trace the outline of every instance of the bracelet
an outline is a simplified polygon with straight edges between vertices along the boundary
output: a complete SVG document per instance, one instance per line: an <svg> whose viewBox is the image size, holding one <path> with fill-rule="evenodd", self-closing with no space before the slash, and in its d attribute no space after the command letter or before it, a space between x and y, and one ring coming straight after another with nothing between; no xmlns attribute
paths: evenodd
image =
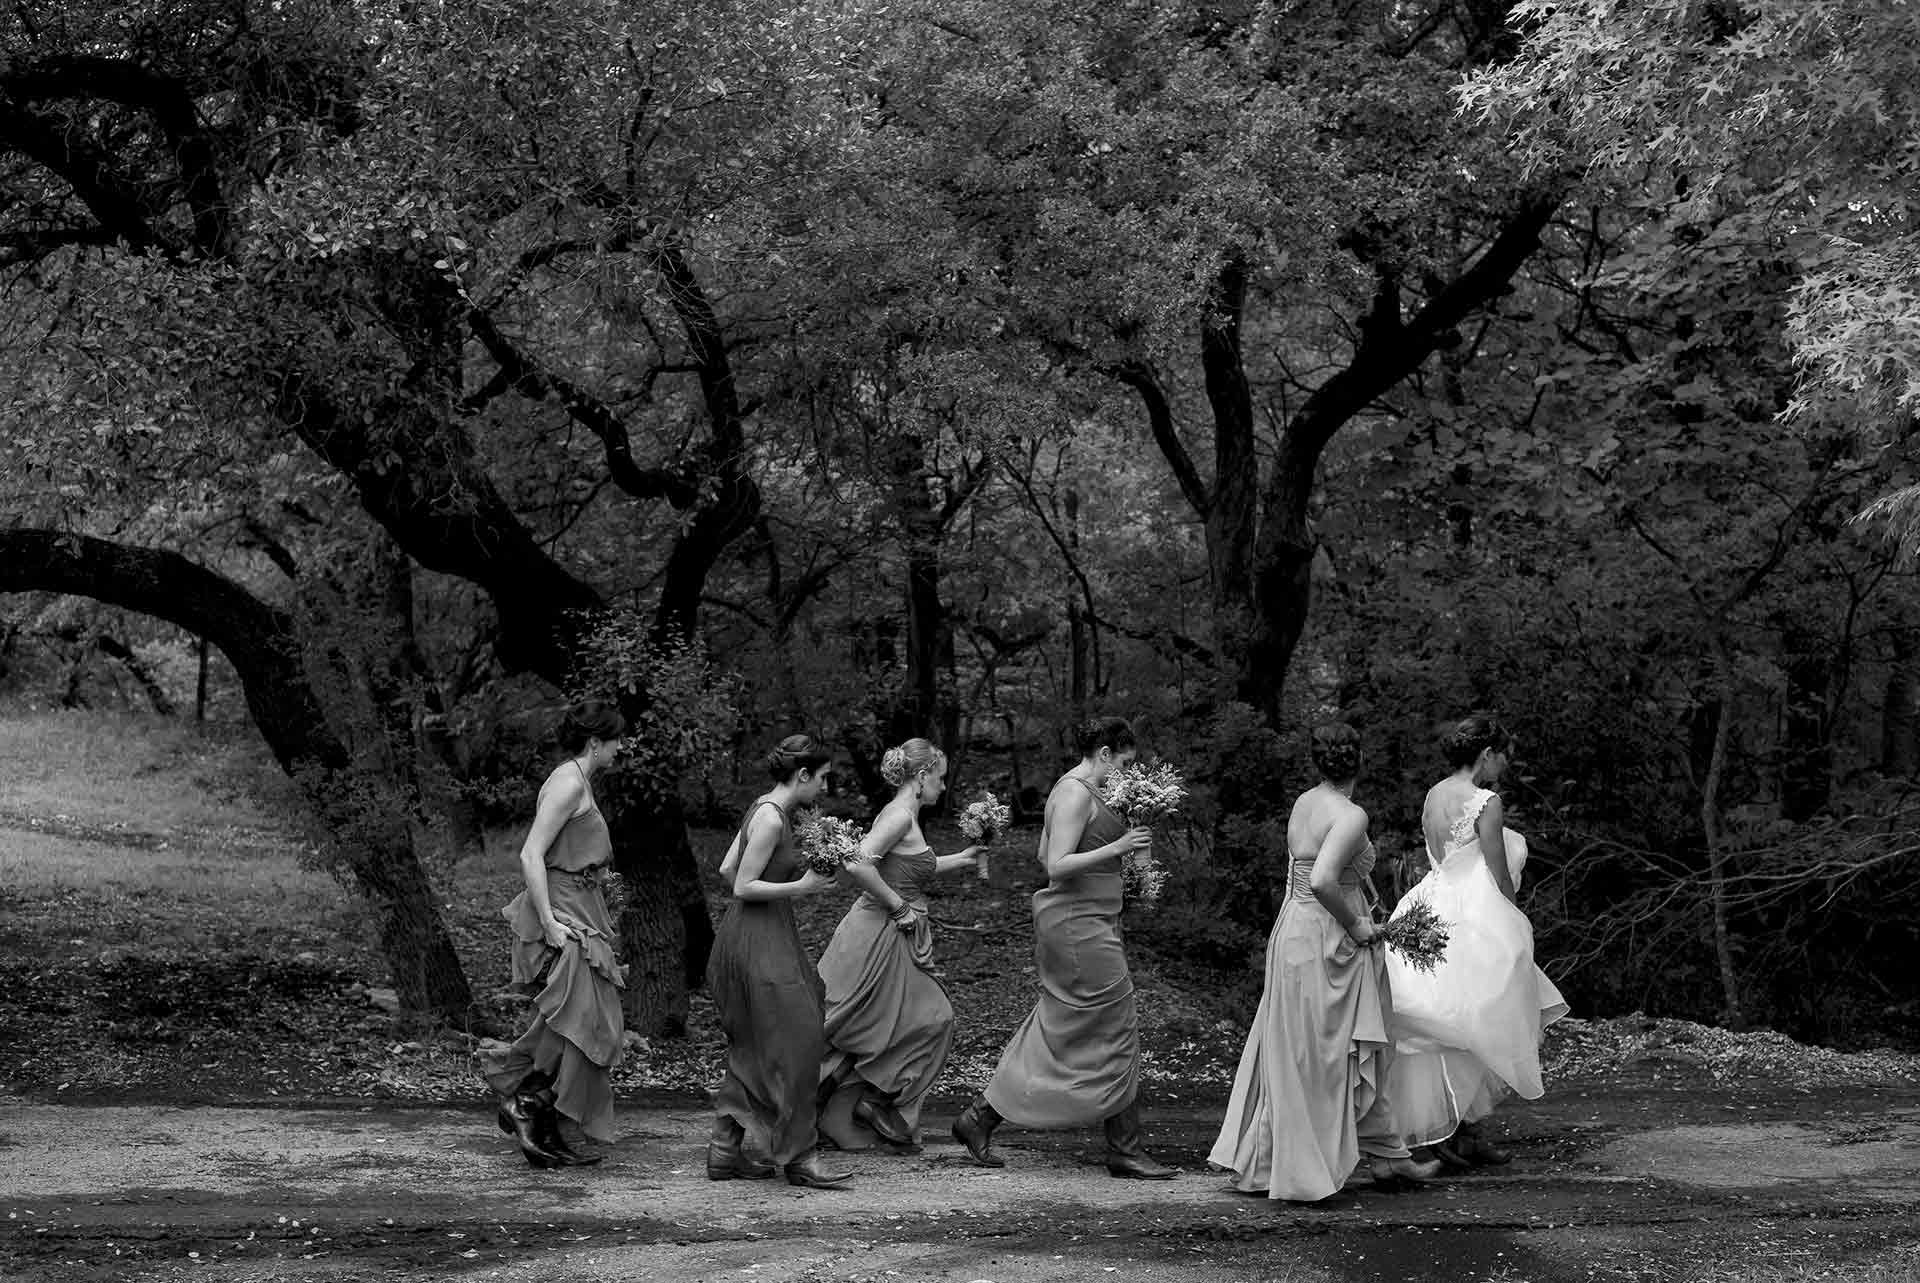
<svg viewBox="0 0 1920 1283"><path fill-rule="evenodd" d="M913 905L903 900L898 907L889 911L889 917L895 922L901 921L914 912Z"/></svg>

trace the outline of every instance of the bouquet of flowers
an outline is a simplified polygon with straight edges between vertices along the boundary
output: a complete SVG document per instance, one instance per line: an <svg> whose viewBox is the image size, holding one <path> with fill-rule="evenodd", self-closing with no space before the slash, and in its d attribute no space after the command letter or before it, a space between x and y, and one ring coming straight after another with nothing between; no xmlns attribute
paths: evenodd
<svg viewBox="0 0 1920 1283"><path fill-rule="evenodd" d="M978 800L968 804L962 811L957 822L960 831L972 844L983 845L990 844L998 833L1006 828L1011 822L1010 808L984 791ZM977 876L984 881L990 876L987 853L983 851L978 854L976 864Z"/></svg>
<svg viewBox="0 0 1920 1283"><path fill-rule="evenodd" d="M1178 770L1169 763L1160 763L1152 767L1132 765L1110 773L1104 788L1105 802L1129 827L1154 825L1176 813L1186 796L1183 778Z"/></svg>
<svg viewBox="0 0 1920 1283"><path fill-rule="evenodd" d="M1122 861L1122 882L1123 904L1138 904L1150 908L1156 904L1167 879L1167 871L1155 862L1150 851L1125 856Z"/></svg>
<svg viewBox="0 0 1920 1283"><path fill-rule="evenodd" d="M854 824L842 818L811 812L795 822L794 829L801 862L808 871L831 876L864 859L860 849L860 833Z"/></svg>
<svg viewBox="0 0 1920 1283"><path fill-rule="evenodd" d="M1448 927L1425 900L1413 900L1406 911L1386 924L1379 933L1387 946L1397 951L1410 968L1423 973L1431 973L1443 957L1450 938Z"/></svg>
<svg viewBox="0 0 1920 1283"><path fill-rule="evenodd" d="M993 841L998 832L1003 831L1012 821L1009 807L984 791L979 799L968 804L959 815L957 825L963 835L973 844L987 844Z"/></svg>

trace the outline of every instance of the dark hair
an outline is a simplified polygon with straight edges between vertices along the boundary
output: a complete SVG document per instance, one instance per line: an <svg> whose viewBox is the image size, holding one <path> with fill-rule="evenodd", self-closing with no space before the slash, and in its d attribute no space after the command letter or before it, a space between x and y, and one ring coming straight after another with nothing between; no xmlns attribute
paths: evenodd
<svg viewBox="0 0 1920 1283"><path fill-rule="evenodd" d="M556 728L555 737L562 749L570 754L577 754L585 749L590 738L608 742L619 738L627 731L626 719L612 703L596 699L585 699L570 705Z"/></svg>
<svg viewBox="0 0 1920 1283"><path fill-rule="evenodd" d="M832 752L827 745L806 734L795 734L784 738L766 755L765 762L769 773L776 783L785 783L801 770L816 770L832 762Z"/></svg>
<svg viewBox="0 0 1920 1283"><path fill-rule="evenodd" d="M1117 754L1136 747L1135 735L1129 723L1122 718L1095 718L1082 723L1075 730L1075 743L1077 750L1083 758L1092 757L1102 748L1107 748Z"/></svg>
<svg viewBox="0 0 1920 1283"><path fill-rule="evenodd" d="M1490 713L1476 712L1457 723L1441 737L1441 747L1449 764L1456 768L1473 765L1483 751L1507 752L1513 739L1510 734Z"/></svg>
<svg viewBox="0 0 1920 1283"><path fill-rule="evenodd" d="M1325 779L1335 783L1354 779L1358 774L1361 751L1361 736L1355 728L1343 722L1328 722L1314 728L1311 738L1310 756L1316 768Z"/></svg>

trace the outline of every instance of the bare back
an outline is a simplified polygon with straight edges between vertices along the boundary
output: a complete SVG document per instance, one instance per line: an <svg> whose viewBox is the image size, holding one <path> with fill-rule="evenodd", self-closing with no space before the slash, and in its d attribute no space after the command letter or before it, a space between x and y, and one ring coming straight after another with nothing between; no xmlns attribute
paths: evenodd
<svg viewBox="0 0 1920 1283"><path fill-rule="evenodd" d="M1349 799L1322 789L1312 789L1296 799L1288 822L1288 849L1290 862L1306 862L1317 859L1331 832L1344 820L1351 824L1357 819L1364 833L1365 813Z"/></svg>

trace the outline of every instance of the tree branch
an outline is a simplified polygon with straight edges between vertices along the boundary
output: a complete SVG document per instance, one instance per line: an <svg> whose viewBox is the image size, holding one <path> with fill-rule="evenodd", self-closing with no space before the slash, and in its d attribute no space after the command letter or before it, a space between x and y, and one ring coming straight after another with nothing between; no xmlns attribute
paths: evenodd
<svg viewBox="0 0 1920 1283"><path fill-rule="evenodd" d="M1211 509L1212 498L1174 424L1169 398L1151 368L1142 361L1127 361L1097 367L1101 373L1134 390L1139 396L1147 412L1150 429L1190 505L1203 520Z"/></svg>
<svg viewBox="0 0 1920 1283"><path fill-rule="evenodd" d="M698 489L691 478L678 470L640 467L633 454L630 435L623 420L606 404L566 378L542 368L510 341L488 314L477 307L469 312L470 328L499 367L499 376L475 395L489 398L500 379L535 402L554 397L574 420L584 426L601 441L610 476L624 492L641 499L666 498L675 508L687 508L698 500ZM648 388L663 367L656 367L647 374Z"/></svg>

